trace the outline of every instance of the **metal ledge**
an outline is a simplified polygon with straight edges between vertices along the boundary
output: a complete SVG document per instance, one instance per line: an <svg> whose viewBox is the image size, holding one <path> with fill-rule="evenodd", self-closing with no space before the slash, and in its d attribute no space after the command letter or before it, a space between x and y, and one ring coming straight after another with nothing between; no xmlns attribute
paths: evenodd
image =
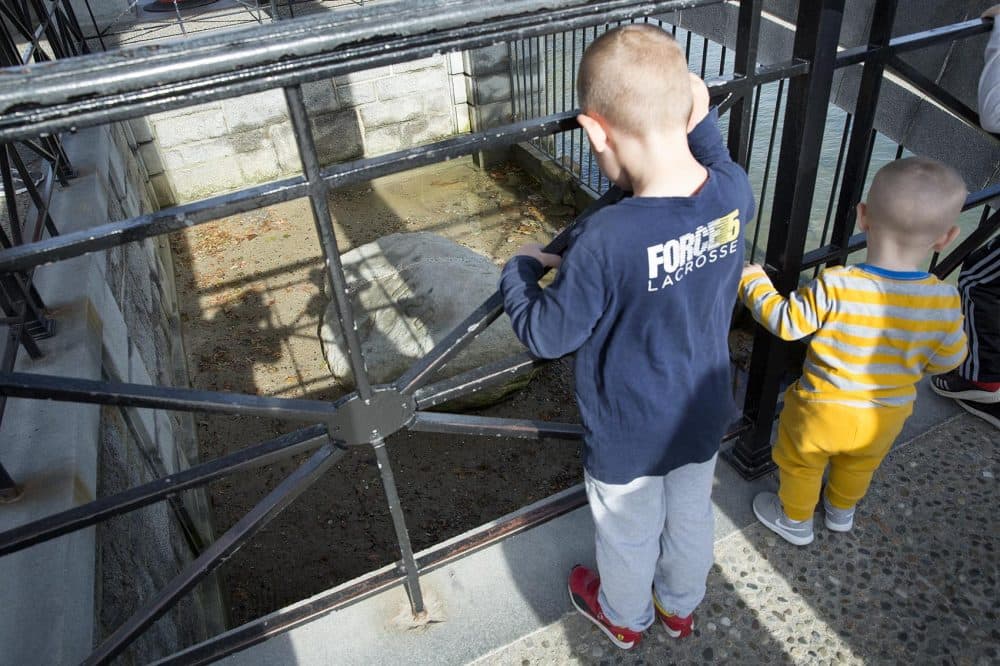
<svg viewBox="0 0 1000 666"><path fill-rule="evenodd" d="M404 3L387 3L320 16L314 15L165 45L140 47L70 59L46 65L7 69L0 73L0 141L32 137L41 133L72 129L330 77L446 52L474 48L547 33L721 3L724 0L598 0L508 0L502 3L469 3L464 0L408 0Z"/></svg>

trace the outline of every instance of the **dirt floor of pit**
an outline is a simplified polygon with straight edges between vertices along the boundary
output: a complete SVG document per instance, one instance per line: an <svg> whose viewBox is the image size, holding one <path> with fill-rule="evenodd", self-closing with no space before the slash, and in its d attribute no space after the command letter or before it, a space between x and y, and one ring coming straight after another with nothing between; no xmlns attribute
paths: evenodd
<svg viewBox="0 0 1000 666"><path fill-rule="evenodd" d="M195 227L172 237L186 346L195 388L328 400L338 394L331 381L316 331L326 304L322 259L308 202L300 200ZM357 447L222 567L223 586L227 589L232 623L237 625L399 559L399 553L371 448ZM392 233L429 230L449 237L501 263L523 242L544 241L572 219L574 209L544 201L523 172L509 166L486 173L467 160L456 160L336 192L330 200L341 252ZM387 439L402 503L415 550L430 546L572 485L581 479L578 443L552 440L535 442L402 432ZM569 365L562 362L545 367L527 388L505 402L477 413L487 415L577 421ZM229 528L302 461L301 457L228 477L209 486L217 534ZM259 418L200 416L198 430L202 459L209 460L295 429L297 424Z"/></svg>

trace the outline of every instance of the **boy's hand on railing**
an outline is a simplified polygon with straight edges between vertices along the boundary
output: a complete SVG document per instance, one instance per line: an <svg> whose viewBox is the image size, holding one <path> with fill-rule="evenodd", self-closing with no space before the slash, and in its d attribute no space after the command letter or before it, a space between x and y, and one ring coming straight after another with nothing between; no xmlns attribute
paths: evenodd
<svg viewBox="0 0 1000 666"><path fill-rule="evenodd" d="M981 14L981 18L986 19L996 19L997 16L1000 16L1000 3L991 7Z"/></svg>
<svg viewBox="0 0 1000 666"><path fill-rule="evenodd" d="M689 73L690 80L692 91L692 108L687 129L689 133L707 116L709 111L710 97L708 89L705 83L700 77L693 73Z"/></svg>
<svg viewBox="0 0 1000 666"><path fill-rule="evenodd" d="M767 274L763 266L759 264L748 264L743 267L742 277L746 277L750 275L762 273Z"/></svg>
<svg viewBox="0 0 1000 666"><path fill-rule="evenodd" d="M532 257L539 261L545 268L558 268L562 260L561 256L544 252L543 246L537 243L528 243L523 245L515 252L514 256L527 256Z"/></svg>

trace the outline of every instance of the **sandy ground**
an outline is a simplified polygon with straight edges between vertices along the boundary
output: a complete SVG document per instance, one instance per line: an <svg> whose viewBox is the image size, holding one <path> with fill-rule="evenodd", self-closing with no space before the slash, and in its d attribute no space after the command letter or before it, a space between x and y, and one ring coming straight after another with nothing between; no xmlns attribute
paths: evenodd
<svg viewBox="0 0 1000 666"><path fill-rule="evenodd" d="M326 305L320 249L306 199L196 227L172 238L192 382L196 388L330 400L335 394L316 331ZM398 551L371 448L359 446L235 555L221 570L233 624L242 623L398 559ZM507 167L488 173L476 169L469 160L458 160L389 177L335 193L330 202L341 252L394 232L428 230L443 234L502 263L522 242L546 240L573 217L573 209L543 201L522 171ZM402 503L415 549L427 547L565 488L581 480L578 443L471 438L402 431L388 439ZM564 362L544 368L528 389L480 414L576 421L570 369ZM209 487L218 535L230 527L298 464L298 458L229 477ZM298 428L298 424L255 418L208 416L198 420L202 460L209 460Z"/></svg>

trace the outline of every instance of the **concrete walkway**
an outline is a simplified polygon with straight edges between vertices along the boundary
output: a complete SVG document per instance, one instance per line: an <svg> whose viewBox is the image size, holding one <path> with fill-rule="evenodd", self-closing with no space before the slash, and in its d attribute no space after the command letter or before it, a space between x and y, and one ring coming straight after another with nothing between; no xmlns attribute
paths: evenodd
<svg viewBox="0 0 1000 666"><path fill-rule="evenodd" d="M960 414L895 450L879 471L869 495L859 508L853 532L846 534L830 533L818 522L814 544L800 548L791 546L758 524L733 532L715 545L717 562L709 578L708 595L696 615L695 635L674 643L658 625L649 630L642 645L629 652L620 651L586 620L572 613L530 635L475 662L479 664L572 664L769 663L822 664L923 663L991 664L1000 661L1000 593L998 577L1000 542L1000 485L1000 432L975 417Z"/></svg>

